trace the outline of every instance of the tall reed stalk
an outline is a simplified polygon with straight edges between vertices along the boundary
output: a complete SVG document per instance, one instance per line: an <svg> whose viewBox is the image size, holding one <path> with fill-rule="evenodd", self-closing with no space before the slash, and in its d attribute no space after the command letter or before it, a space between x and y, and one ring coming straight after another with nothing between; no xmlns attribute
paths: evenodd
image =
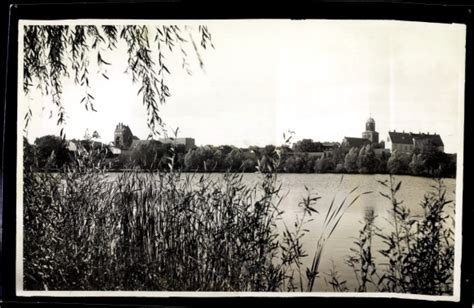
<svg viewBox="0 0 474 308"><path fill-rule="evenodd" d="M371 191L361 192L363 193L354 194L358 188L358 186L350 191L339 204L336 204L336 195L334 195L326 214L323 224L323 230L316 245L316 250L312 262L311 267L306 270L307 284L307 291L311 292L313 290L316 279L319 273L319 267L324 249L325 245L332 235L344 214L361 196L372 193ZM340 184L342 183L343 177L341 177ZM347 200L351 197L351 201Z"/></svg>

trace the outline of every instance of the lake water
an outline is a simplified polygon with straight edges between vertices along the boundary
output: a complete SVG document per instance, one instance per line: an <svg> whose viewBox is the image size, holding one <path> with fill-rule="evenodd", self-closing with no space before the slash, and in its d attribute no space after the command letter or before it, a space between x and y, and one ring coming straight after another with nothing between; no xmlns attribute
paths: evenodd
<svg viewBox="0 0 474 308"><path fill-rule="evenodd" d="M314 221L305 226L311 231L303 239L303 246L309 256L303 259L303 268L310 267L311 263L322 228L325 215L333 198L336 198L335 205L339 204L353 188L359 187L351 197L363 192L373 191L373 193L362 196L346 211L331 237L326 244L321 260L319 270L320 274L315 286L315 291L333 291L326 283L323 278L329 278L325 275L334 265L342 280L346 280L349 288L353 291L356 286L355 276L352 269L344 263L350 252L350 248L355 247L354 242L361 228L366 207L372 207L376 215L375 224L386 232L390 232L392 229L385 219L390 219L389 213L391 206L390 202L379 194L379 191L387 192L386 188L376 181L389 179L388 175L344 175L341 182L342 175L332 174L278 174L278 182L282 184L282 192L285 197L280 205L280 209L286 211L282 218L291 229L297 215L302 215L303 211L297 206L307 194L305 186L314 194L321 197L314 206L320 214L313 214ZM409 176L395 176L395 180L402 180L401 188L397 196L397 200L404 200L404 205L410 209L413 215L419 215L423 213L419 205L427 191L432 191L431 185L436 184L432 179ZM448 200L455 200L455 179L444 179ZM375 259L381 261L381 256L377 251L385 247L380 239L374 238L372 247ZM244 174L244 181L251 185L258 183L259 179L257 174ZM452 216L454 212L454 203L450 203L448 211ZM211 177L222 177L222 174L212 174Z"/></svg>

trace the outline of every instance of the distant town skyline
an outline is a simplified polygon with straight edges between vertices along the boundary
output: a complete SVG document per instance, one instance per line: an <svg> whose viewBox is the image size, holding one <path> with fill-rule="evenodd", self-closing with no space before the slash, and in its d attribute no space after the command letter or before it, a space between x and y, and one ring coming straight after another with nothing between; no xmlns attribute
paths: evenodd
<svg viewBox="0 0 474 308"><path fill-rule="evenodd" d="M202 53L205 68L201 70L190 54L194 76L189 76L180 69L180 59L171 55L167 58L172 75L167 79L172 95L161 108L160 114L170 131L179 127L179 136L195 138L197 145L234 145L240 147L283 143L283 132L295 131L294 140L311 139L318 141L341 142L344 137L361 137L367 118L374 117L381 141L386 141L389 131L435 133L441 135L448 153L456 152L463 136L465 29L463 25L388 21L349 21L229 20L225 21L198 21L209 26L215 48ZM65 132L68 139L83 137L86 130L99 132L101 142L112 142L116 124L121 122L129 126L135 136L145 140L149 132L146 123L146 111L137 95L138 87L124 71L126 66L126 55L123 49L104 53L104 58L113 64L107 68L108 80L95 73L97 69L90 69L91 93L95 96L97 113L87 111L79 102L84 92L70 80L64 81L63 98L67 114ZM29 126L27 137L32 142L38 137L48 134L59 134L53 110L50 120L50 98L35 91L22 99L33 106L34 116Z"/></svg>

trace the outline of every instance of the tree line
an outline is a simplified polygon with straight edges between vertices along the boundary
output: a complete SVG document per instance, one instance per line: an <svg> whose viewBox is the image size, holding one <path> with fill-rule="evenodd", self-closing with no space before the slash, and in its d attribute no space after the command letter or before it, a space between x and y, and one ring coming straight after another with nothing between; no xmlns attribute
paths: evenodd
<svg viewBox="0 0 474 308"><path fill-rule="evenodd" d="M376 150L369 144L359 148L353 147L336 146L328 150L323 150L320 143L305 139L294 143L292 147L268 145L264 147L251 146L247 148L240 148L228 145L218 146L206 145L188 149L183 145L174 145L152 140L139 144L128 151L123 151L118 155L114 155L107 146L98 142L89 140L73 140L79 150L69 151L67 141L57 136L48 135L36 139L33 145L24 140L25 165L29 165L38 170L51 169L58 169L75 162L75 157L80 151L87 152L95 151L97 163L110 171L128 169L156 170L167 171L171 169L187 172L256 172L259 165L271 161L280 161L275 167L277 172L286 173L357 173L364 174L383 173L428 176L455 177L456 173L456 155L443 153L433 145L426 146L423 151L416 149L408 154L396 150L391 153L383 152L376 154Z"/></svg>

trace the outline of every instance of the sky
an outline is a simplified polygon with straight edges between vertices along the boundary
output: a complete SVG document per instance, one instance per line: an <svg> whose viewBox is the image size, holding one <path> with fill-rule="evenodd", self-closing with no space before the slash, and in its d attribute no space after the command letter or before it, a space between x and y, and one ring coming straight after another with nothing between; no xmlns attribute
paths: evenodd
<svg viewBox="0 0 474 308"><path fill-rule="evenodd" d="M437 133L442 136L446 152L455 153L462 142L463 128L465 52L465 29L464 25L390 21L290 20L224 20L199 22L208 26L215 48L199 52L204 60L204 69L200 68L192 50L187 54L193 73L191 77L181 69L180 57L169 53L166 60L172 74L167 79L171 94L165 105L161 106L160 114L170 131L179 127L179 137L194 137L197 145L211 144L215 145L228 144L241 147L283 143L283 132L295 131L294 140L310 138L316 141L332 141L341 142L344 137L361 137L368 116L374 117L381 140L386 140L389 130ZM136 85L132 84L131 76L125 73L127 62L125 45L120 45L116 51L103 53L103 57L113 64L107 68L107 81L92 64L90 82L97 112L86 111L83 105L79 104L84 92L70 80L65 80L63 101L68 115L65 128L67 138L82 138L86 130L99 132L101 142L112 142L115 126L120 122L127 124L138 138L145 139L149 132L146 122L146 111ZM49 117L51 110L55 113L50 97L44 96L37 90L26 96L20 95L21 106L32 105L33 117L26 134L30 141L47 134L60 134L54 117ZM186 21L194 27L198 24L193 21Z"/></svg>

